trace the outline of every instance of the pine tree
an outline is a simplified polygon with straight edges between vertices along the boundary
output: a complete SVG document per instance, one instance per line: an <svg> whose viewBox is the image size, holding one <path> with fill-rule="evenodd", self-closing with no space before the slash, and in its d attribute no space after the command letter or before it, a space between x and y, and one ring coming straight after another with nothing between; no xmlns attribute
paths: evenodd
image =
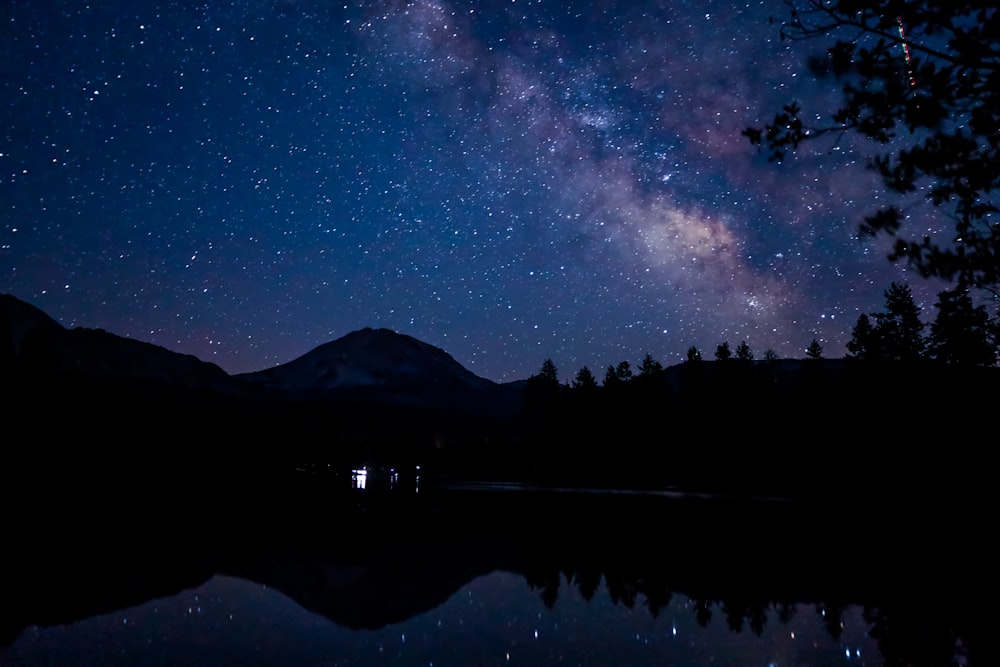
<svg viewBox="0 0 1000 667"><path fill-rule="evenodd" d="M754 355L751 349L745 340L737 346L735 358L740 361L753 361Z"/></svg>
<svg viewBox="0 0 1000 667"><path fill-rule="evenodd" d="M939 292L937 304L938 315L930 327L929 356L935 360L950 364L976 366L994 366L997 360L995 346L991 339L991 322L984 306L974 306L968 291L960 287L955 289Z"/></svg>
<svg viewBox="0 0 1000 667"><path fill-rule="evenodd" d="M858 359L877 361L915 361L925 357L926 343L923 333L925 326L920 319L920 308L915 304L909 285L893 282L884 293L885 301L885 310L871 315L871 319L865 314L860 315L852 334L852 339L847 345L849 356Z"/></svg>
<svg viewBox="0 0 1000 667"><path fill-rule="evenodd" d="M806 354L809 359L821 359L823 354L823 349L821 345L818 340L814 338L806 350Z"/></svg>
<svg viewBox="0 0 1000 667"><path fill-rule="evenodd" d="M645 377L654 376L660 373L664 370L662 364L654 359L651 354L647 353L640 365L639 371L639 375Z"/></svg>
<svg viewBox="0 0 1000 667"><path fill-rule="evenodd" d="M572 384L573 389L581 391L591 391L597 388L597 382L595 377L587 366L583 366L578 372Z"/></svg>
<svg viewBox="0 0 1000 667"><path fill-rule="evenodd" d="M875 314L875 326L881 346L881 357L887 360L898 361L913 361L924 357L926 344L923 336L924 324L920 319L920 308L915 304L909 285L893 282L885 292L885 311Z"/></svg>
<svg viewBox="0 0 1000 667"><path fill-rule="evenodd" d="M625 383L632 379L633 373L629 361L622 361L616 366L608 366L604 380L604 387L614 387Z"/></svg>
<svg viewBox="0 0 1000 667"><path fill-rule="evenodd" d="M525 400L531 411L537 415L546 413L554 407L561 392L557 369L552 359L546 359L539 372L529 377L526 385Z"/></svg>
<svg viewBox="0 0 1000 667"><path fill-rule="evenodd" d="M543 364L537 376L546 384L558 386L558 372L554 362L550 359L546 359Z"/></svg>
<svg viewBox="0 0 1000 667"><path fill-rule="evenodd" d="M860 360L872 360L880 358L879 341L870 319L867 314L861 313L852 332L852 339L847 343L848 357Z"/></svg>
<svg viewBox="0 0 1000 667"><path fill-rule="evenodd" d="M720 361L726 361L732 359L732 352L728 341L725 341L717 346L715 354L715 358Z"/></svg>

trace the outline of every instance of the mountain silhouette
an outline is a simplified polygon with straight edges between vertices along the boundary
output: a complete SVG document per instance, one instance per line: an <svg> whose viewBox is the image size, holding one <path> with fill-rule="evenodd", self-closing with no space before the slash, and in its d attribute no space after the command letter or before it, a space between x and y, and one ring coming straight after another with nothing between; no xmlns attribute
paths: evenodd
<svg viewBox="0 0 1000 667"><path fill-rule="evenodd" d="M78 328L67 329L36 307L7 294L0 294L0 367L17 367L33 371L43 370L49 373L70 373L94 378L142 380L171 385L196 386L221 390L235 387L229 374L215 364L202 361L192 355L178 353L156 345L116 335L101 329Z"/></svg>
<svg viewBox="0 0 1000 667"><path fill-rule="evenodd" d="M116 335L100 329L67 329L36 307L7 294L0 296L0 389L19 418L41 414L59 416L48 423L69 437L96 430L103 439L131 439L146 432L151 424L162 425L157 434L191 440L191 433L203 438L267 437L314 442L318 436L342 444L392 441L394 447L409 434L422 441L453 442L459 429L464 439L481 437L471 434L482 426L493 432L497 421L511 422L519 409L521 393L516 387L496 384L469 371L443 350L408 336L385 329L365 328L323 345L285 364L253 373L229 375L217 365L149 343Z"/></svg>
<svg viewBox="0 0 1000 667"><path fill-rule="evenodd" d="M913 496L932 486L958 498L980 493L992 478L991 467L980 465L985 419L995 409L1000 370L932 362L876 362L851 359L691 361L588 392L565 384L532 381L500 385L473 374L440 348L387 329L361 328L275 368L233 376L212 363L98 329L66 329L40 310L7 294L0 297L0 386L12 431L21 428L50 435L35 450L43 454L84 438L129 445L126 451L204 465L209 453L224 453L243 461L270 461L276 454L245 453L238 443L280 443L281 454L299 460L367 464L429 463L456 476L504 479L529 476L531 482L603 485L641 479L642 486L677 485L751 494L834 495L848 488L885 496ZM900 453L887 443L947 443L947 447L905 447L906 475L898 475ZM75 455L94 457L105 449L72 448Z"/></svg>
<svg viewBox="0 0 1000 667"><path fill-rule="evenodd" d="M364 328L322 345L296 359L273 368L237 376L247 381L285 390L314 392L349 387L398 387L419 386L424 389L428 388L465 391L488 391L496 388L496 384L467 370L445 351L414 338L388 329Z"/></svg>
<svg viewBox="0 0 1000 667"><path fill-rule="evenodd" d="M489 392L497 389L499 385L466 369L445 351L412 337L386 329L364 328L322 345L294 360L268 369L231 376L217 365L155 345L116 335L101 329L76 328L67 329L36 307L8 294L0 294L0 363L82 374L97 377L119 377L224 389L247 386L314 395L325 392L364 387L413 392L415 396L429 392Z"/></svg>

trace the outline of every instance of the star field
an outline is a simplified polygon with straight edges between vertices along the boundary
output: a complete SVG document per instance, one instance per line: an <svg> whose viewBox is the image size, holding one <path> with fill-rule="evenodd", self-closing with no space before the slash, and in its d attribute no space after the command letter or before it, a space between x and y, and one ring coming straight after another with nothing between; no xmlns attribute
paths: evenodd
<svg viewBox="0 0 1000 667"><path fill-rule="evenodd" d="M578 7L555 2L396 0L344 5L316 1L35 3L12 0L0 12L0 288L43 309L66 326L99 327L214 362L233 374L288 362L316 346L366 326L390 328L441 347L480 376L500 381L525 378L551 357L566 380L585 364L595 371L649 353L669 366L695 344L708 358L722 340L797 358L816 337L829 358L842 355L858 314L878 310L890 281L907 279L927 315L939 288L886 261L887 245L855 238L860 218L885 196L875 176L862 168L866 147L848 140L811 149L786 165L769 164L739 133L795 98L827 110L836 91L810 78L804 58L822 45L781 42L768 17L786 15L781 0L735 6L721 2L600 2Z"/></svg>

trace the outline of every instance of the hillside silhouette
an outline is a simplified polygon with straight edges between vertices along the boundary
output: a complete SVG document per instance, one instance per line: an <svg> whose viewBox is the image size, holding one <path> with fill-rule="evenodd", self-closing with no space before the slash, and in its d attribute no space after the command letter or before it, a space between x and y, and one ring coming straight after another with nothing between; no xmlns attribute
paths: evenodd
<svg viewBox="0 0 1000 667"><path fill-rule="evenodd" d="M633 378L626 362L610 370L604 382L559 383L554 364L523 382L499 385L467 371L443 350L388 330L363 329L326 344L287 364L255 373L231 376L213 364L97 329L66 329L36 308L11 296L0 297L0 356L4 397L16 428L43 436L30 452L37 457L57 456L56 460L100 461L112 455L150 456L185 469L223 455L244 466L266 465L283 457L347 464L421 465L441 477L524 481L534 483L609 486L675 486L745 494L914 494L928 488L963 496L983 488L989 475L982 461L988 420L997 402L1000 368L939 363L926 359L754 359L748 347L710 362L690 353L688 362L665 368L647 358ZM65 445L85 440L93 444L85 448Z"/></svg>

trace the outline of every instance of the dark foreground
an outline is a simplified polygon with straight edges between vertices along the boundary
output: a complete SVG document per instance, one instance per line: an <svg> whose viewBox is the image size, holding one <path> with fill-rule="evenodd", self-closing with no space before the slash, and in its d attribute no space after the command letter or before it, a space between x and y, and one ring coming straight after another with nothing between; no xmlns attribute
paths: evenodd
<svg viewBox="0 0 1000 667"><path fill-rule="evenodd" d="M216 469L165 477L146 474L21 471L31 485L5 485L1 644L11 643L26 627L66 623L142 603L200 585L217 575L238 577L277 589L299 604L345 628L374 629L401 622L434 608L477 577L499 571L521 574L549 605L569 584L586 596L603 580L623 603L642 601L654 611L676 594L692 599L695 608L724 610L731 623L753 628L766 612L801 604L820 606L833 619L850 605L864 608L887 664L946 665L959 653L972 665L996 664L995 564L991 512L967 498L939 497L932 488L922 496L853 498L848 494L820 501L722 495L629 493L604 491L429 487L363 492L331 485L330 478L294 472L292 467L229 476Z"/></svg>

